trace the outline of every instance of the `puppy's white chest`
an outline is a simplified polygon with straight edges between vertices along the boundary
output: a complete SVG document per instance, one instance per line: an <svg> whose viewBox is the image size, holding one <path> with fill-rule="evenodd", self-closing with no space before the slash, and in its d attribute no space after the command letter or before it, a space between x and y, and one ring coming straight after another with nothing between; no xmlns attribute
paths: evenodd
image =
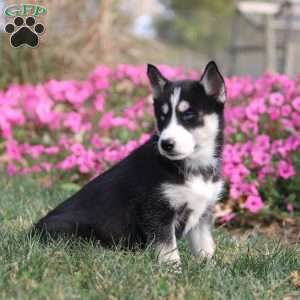
<svg viewBox="0 0 300 300"><path fill-rule="evenodd" d="M205 181L201 175L189 178L184 184L165 184L163 187L163 192L171 204L175 209L179 209L184 206L189 209L190 213L187 221L185 226L184 233L186 233L192 228L199 222L199 218L203 215L208 207L216 202L222 191L223 185L223 181L220 180L216 182L209 180Z"/></svg>

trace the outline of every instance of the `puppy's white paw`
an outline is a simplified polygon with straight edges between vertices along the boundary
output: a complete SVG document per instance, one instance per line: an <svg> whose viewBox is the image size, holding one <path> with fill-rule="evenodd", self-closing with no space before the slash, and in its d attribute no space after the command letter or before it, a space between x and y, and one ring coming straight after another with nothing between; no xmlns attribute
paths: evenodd
<svg viewBox="0 0 300 300"><path fill-rule="evenodd" d="M179 254L177 248L173 249L167 249L166 247L160 249L159 258L158 256L159 263L164 264L165 264L169 267L176 273L181 273L181 263Z"/></svg>
<svg viewBox="0 0 300 300"><path fill-rule="evenodd" d="M170 271L176 274L181 274L182 272L182 266L180 260L178 261L172 261L166 262L168 266L170 269Z"/></svg>
<svg viewBox="0 0 300 300"><path fill-rule="evenodd" d="M168 272L168 273L177 274L181 274L182 272L182 266L180 261L165 261L162 263L159 264L164 268L162 269Z"/></svg>
<svg viewBox="0 0 300 300"><path fill-rule="evenodd" d="M209 260L211 260L215 252L215 244L212 239L211 241L204 246L200 248L196 255L197 257L202 258Z"/></svg>

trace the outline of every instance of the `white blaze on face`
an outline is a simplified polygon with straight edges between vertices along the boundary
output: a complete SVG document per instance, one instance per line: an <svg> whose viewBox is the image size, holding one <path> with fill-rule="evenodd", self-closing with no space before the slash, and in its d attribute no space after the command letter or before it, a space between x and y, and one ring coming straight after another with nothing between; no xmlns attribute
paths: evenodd
<svg viewBox="0 0 300 300"><path fill-rule="evenodd" d="M176 160L185 158L192 154L194 150L195 146L195 142L192 133L190 132L181 125L179 123L176 116L176 108L180 100L181 88L175 88L172 94L170 99L171 103L171 119L167 127L163 129L160 135L159 150L161 154L166 156L170 159L176 159ZM161 140L171 139L175 141L174 153L179 154L173 157L167 155L161 147Z"/></svg>

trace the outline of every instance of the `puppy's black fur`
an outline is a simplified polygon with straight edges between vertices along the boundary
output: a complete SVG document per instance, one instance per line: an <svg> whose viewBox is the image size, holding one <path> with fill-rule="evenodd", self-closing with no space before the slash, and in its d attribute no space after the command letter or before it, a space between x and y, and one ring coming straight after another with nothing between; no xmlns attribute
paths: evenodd
<svg viewBox="0 0 300 300"><path fill-rule="evenodd" d="M171 208L167 201L163 201L159 188L162 182L183 183L184 177L179 171L177 163L172 163L158 153L157 146L157 136L153 136L150 140L112 168L100 175L86 185L82 189L50 212L35 225L35 230L44 232L54 236L61 234L73 234L87 238L92 237L98 240L104 245L108 246L121 241L128 245L140 244L145 245L155 238L156 240L165 239L168 234L164 229L164 224L171 222L174 218L175 211Z"/></svg>

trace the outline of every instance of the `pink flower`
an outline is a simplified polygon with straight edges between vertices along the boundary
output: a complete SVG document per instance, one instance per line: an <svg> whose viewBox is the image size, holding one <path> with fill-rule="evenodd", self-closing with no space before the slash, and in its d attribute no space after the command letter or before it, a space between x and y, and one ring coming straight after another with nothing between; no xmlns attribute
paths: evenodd
<svg viewBox="0 0 300 300"><path fill-rule="evenodd" d="M223 153L224 161L229 162L237 163L241 163L242 159L241 161L240 153L238 151L236 146L234 145L226 144L228 145L225 145Z"/></svg>
<svg viewBox="0 0 300 300"><path fill-rule="evenodd" d="M10 123L4 118L0 114L0 123L1 135L5 138L7 139L12 137L12 127Z"/></svg>
<svg viewBox="0 0 300 300"><path fill-rule="evenodd" d="M11 140L6 142L6 151L7 155L10 160L14 160L20 162L21 162L23 158L22 157L22 151L20 146L17 141L13 140Z"/></svg>
<svg viewBox="0 0 300 300"><path fill-rule="evenodd" d="M77 82L73 81L72 83L71 81L69 88L65 91L66 97L69 101L71 103L75 105L81 104L87 100L92 94L93 92L93 88L91 83L87 81L85 82Z"/></svg>
<svg viewBox="0 0 300 300"><path fill-rule="evenodd" d="M293 121L292 121L288 119L283 119L283 117L280 121L280 122L284 127L284 128L287 132L288 130L292 131L295 130L294 127Z"/></svg>
<svg viewBox="0 0 300 300"><path fill-rule="evenodd" d="M270 175L274 173L274 167L273 169L272 165L268 164L264 166L260 169L258 176L258 178L259 182L263 182L265 180L266 176Z"/></svg>
<svg viewBox="0 0 300 300"><path fill-rule="evenodd" d="M95 85L96 89L101 90L99 91L103 90L101 91L108 89L110 85L109 81L105 78L100 78L96 80L95 81Z"/></svg>
<svg viewBox="0 0 300 300"><path fill-rule="evenodd" d="M46 171L47 172L49 172L53 167L53 165L51 163L47 162L42 162L40 165L40 167Z"/></svg>
<svg viewBox="0 0 300 300"><path fill-rule="evenodd" d="M143 133L140 138L139 140L139 144L142 145L148 141L150 139L151 135L149 134Z"/></svg>
<svg viewBox="0 0 300 300"><path fill-rule="evenodd" d="M270 104L276 106L281 106L284 102L284 98L282 94L277 92L278 93L272 93L269 97Z"/></svg>
<svg viewBox="0 0 300 300"><path fill-rule="evenodd" d="M90 78L92 79L99 78L103 78L110 77L112 73L112 71L109 67L101 65L97 67L96 67L94 71L91 73Z"/></svg>
<svg viewBox="0 0 300 300"><path fill-rule="evenodd" d="M264 166L264 165L268 164L271 160L271 156L267 153L262 150L263 149L258 148L254 148L251 153L253 162L258 165Z"/></svg>
<svg viewBox="0 0 300 300"><path fill-rule="evenodd" d="M129 130L134 131L136 128L136 124L132 121L126 118L122 117L115 117L113 114L113 112L107 112L102 118L99 124L100 127L106 129L108 129L114 127L127 127Z"/></svg>
<svg viewBox="0 0 300 300"><path fill-rule="evenodd" d="M286 116L285 117L289 116L292 110L290 106L291 105L286 104L282 106L281 111L282 116Z"/></svg>
<svg viewBox="0 0 300 300"><path fill-rule="evenodd" d="M261 148L263 150L268 150L270 147L270 137L267 135L260 135L256 137L255 142L255 147Z"/></svg>
<svg viewBox="0 0 300 300"><path fill-rule="evenodd" d="M264 209L264 204L260 196L254 195L249 195L247 198L246 203L245 201L244 208L245 208L252 213L258 213L263 207Z"/></svg>
<svg viewBox="0 0 300 300"><path fill-rule="evenodd" d="M234 219L235 217L235 213L231 212L229 213L228 213L223 216L219 219L219 222L222 224L227 223Z"/></svg>
<svg viewBox="0 0 300 300"><path fill-rule="evenodd" d="M113 149L105 148L103 152L103 158L106 160L110 162L115 162L121 159L121 156L119 151Z"/></svg>
<svg viewBox="0 0 300 300"><path fill-rule="evenodd" d="M231 184L230 187L230 197L233 199L238 199L242 196L243 192L241 189L241 186L238 184Z"/></svg>
<svg viewBox="0 0 300 300"><path fill-rule="evenodd" d="M222 169L223 173L224 176L229 177L232 173L232 172L235 167L235 165L234 164L229 162L225 162L223 165Z"/></svg>
<svg viewBox="0 0 300 300"><path fill-rule="evenodd" d="M8 176L11 176L16 175L18 170L15 164L11 162L10 161L7 165L7 170Z"/></svg>
<svg viewBox="0 0 300 300"><path fill-rule="evenodd" d="M289 203L287 203L286 207L288 212L291 213L295 212L294 211L294 207L293 204Z"/></svg>
<svg viewBox="0 0 300 300"><path fill-rule="evenodd" d="M300 114L298 113L293 112L292 115L292 121L295 127L300 127Z"/></svg>
<svg viewBox="0 0 300 300"><path fill-rule="evenodd" d="M280 116L280 109L277 107L270 107L268 110L268 112L270 116L271 119L274 120L278 120Z"/></svg>
<svg viewBox="0 0 300 300"><path fill-rule="evenodd" d="M28 149L27 153L31 155L32 157L36 159L41 156L44 152L44 148L45 149L43 145L34 145L36 146L32 146Z"/></svg>
<svg viewBox="0 0 300 300"><path fill-rule="evenodd" d="M283 160L280 160L278 166L278 175L283 178L286 179L287 179L295 175L295 171L293 165Z"/></svg>
<svg viewBox="0 0 300 300"><path fill-rule="evenodd" d="M100 148L104 147L104 145L101 139L97 135L93 135L91 139L91 142L95 147Z"/></svg>
<svg viewBox="0 0 300 300"><path fill-rule="evenodd" d="M245 122L241 124L241 128L242 132L244 132L246 134L251 134L255 135L257 134L259 129L258 130L258 125L255 123L249 121L245 121Z"/></svg>
<svg viewBox="0 0 300 300"><path fill-rule="evenodd" d="M76 157L73 155L71 155L69 156L62 161L57 164L57 168L63 170L67 171L68 170L72 169L76 164Z"/></svg>
<svg viewBox="0 0 300 300"><path fill-rule="evenodd" d="M140 118L144 116L145 112L145 103L144 99L141 99L136 102L136 103L129 107L125 109L124 114L127 117L132 119L135 118Z"/></svg>
<svg viewBox="0 0 300 300"><path fill-rule="evenodd" d="M138 141L133 140L129 141L125 146L126 148L126 152L127 150L129 154L131 152L134 150L139 146Z"/></svg>
<svg viewBox="0 0 300 300"><path fill-rule="evenodd" d="M230 177L230 181L237 184L243 181L246 176L250 174L250 172L243 164L239 164L233 169L231 174Z"/></svg>
<svg viewBox="0 0 300 300"><path fill-rule="evenodd" d="M59 151L59 147L55 146L50 147L46 148L45 147L44 152L50 155L53 155L58 153Z"/></svg>
<svg viewBox="0 0 300 300"><path fill-rule="evenodd" d="M76 155L81 155L83 154L85 150L83 145L79 143L75 143L77 144L73 144L70 149L73 154Z"/></svg>
<svg viewBox="0 0 300 300"><path fill-rule="evenodd" d="M259 116L257 108L255 104L256 103L252 103L247 107L246 108L246 114L249 120L252 121L257 122L259 118Z"/></svg>
<svg viewBox="0 0 300 300"><path fill-rule="evenodd" d="M40 121L43 123L49 123L53 121L54 117L52 110L53 103L49 100L45 99L41 99L38 103L36 108L36 112Z"/></svg>
<svg viewBox="0 0 300 300"><path fill-rule="evenodd" d="M95 100L95 103L94 104L97 111L102 112L104 111L105 99L103 95L99 94L98 94Z"/></svg>
<svg viewBox="0 0 300 300"><path fill-rule="evenodd" d="M71 129L74 133L77 133L81 131L82 116L78 113L72 112L68 114L67 114L64 122L64 126Z"/></svg>
<svg viewBox="0 0 300 300"><path fill-rule="evenodd" d="M295 110L299 112L300 112L300 97L297 97L297 98L293 100L292 105Z"/></svg>

